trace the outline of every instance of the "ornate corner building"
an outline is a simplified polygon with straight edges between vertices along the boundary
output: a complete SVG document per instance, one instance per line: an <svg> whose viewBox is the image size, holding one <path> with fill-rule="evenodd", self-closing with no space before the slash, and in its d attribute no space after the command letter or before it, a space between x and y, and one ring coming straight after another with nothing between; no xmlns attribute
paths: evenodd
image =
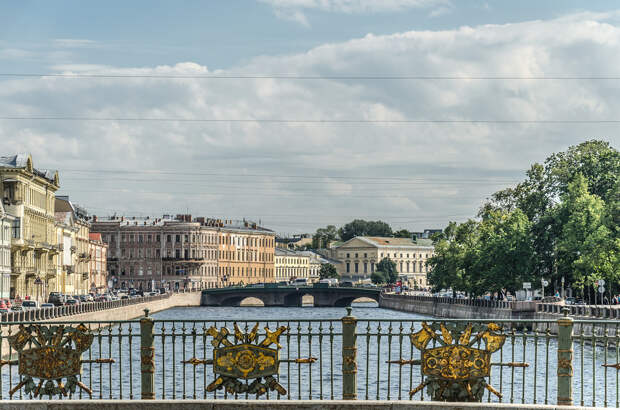
<svg viewBox="0 0 620 410"><path fill-rule="evenodd" d="M19 154L0 158L0 187L3 193L2 200L5 212L12 217L11 226L11 258L10 297L30 295L34 297L44 295L50 291L58 289L57 274L59 247L57 241L54 210L55 192L60 188L58 172L34 168L31 156L26 154Z"/></svg>

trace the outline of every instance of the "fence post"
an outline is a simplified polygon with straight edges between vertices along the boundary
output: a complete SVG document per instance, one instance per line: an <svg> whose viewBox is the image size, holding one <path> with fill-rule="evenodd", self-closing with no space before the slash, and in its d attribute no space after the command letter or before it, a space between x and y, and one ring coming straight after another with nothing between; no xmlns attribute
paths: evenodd
<svg viewBox="0 0 620 410"><path fill-rule="evenodd" d="M573 359L572 337L573 323L573 319L568 316L569 308L562 309L565 316L557 320L558 330L557 370L557 405L573 405L572 396Z"/></svg>
<svg viewBox="0 0 620 410"><path fill-rule="evenodd" d="M145 315L140 321L141 339L141 397L143 400L148 399L155 399L154 384L154 374L155 370L154 357L154 338L153 329L154 323L152 317L149 317L149 309L144 309Z"/></svg>
<svg viewBox="0 0 620 410"><path fill-rule="evenodd" d="M357 319L351 315L352 309L351 307L346 307L347 315L342 318L342 355L343 359L342 363L343 385L343 400L353 400L357 399L357 364L356 327Z"/></svg>

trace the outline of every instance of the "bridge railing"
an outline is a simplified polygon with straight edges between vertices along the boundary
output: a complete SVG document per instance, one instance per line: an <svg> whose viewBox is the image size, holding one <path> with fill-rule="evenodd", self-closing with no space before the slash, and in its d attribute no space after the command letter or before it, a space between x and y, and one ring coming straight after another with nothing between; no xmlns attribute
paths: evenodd
<svg viewBox="0 0 620 410"><path fill-rule="evenodd" d="M453 394L466 401L478 397L484 402L539 404L566 404L619 407L620 320L573 320L568 317L546 320L502 320L386 319L358 318L350 311L341 318L302 320L287 318L276 320L247 319L235 322L217 318L210 320L161 320L148 316L132 321L85 322L81 331L92 336L92 343L82 354L81 372L76 378L85 388L58 389L55 398L141 399L290 399L427 400ZM77 329L80 322L17 322L0 324L0 399L38 399L48 382L34 377L32 384L19 385L33 375L26 374L18 361L28 357L32 366L33 349L22 358L16 349L17 334L25 330L31 337L20 351L39 348L46 336L53 345L59 327ZM73 346L68 335L63 347ZM35 360L35 369L47 368Z"/></svg>

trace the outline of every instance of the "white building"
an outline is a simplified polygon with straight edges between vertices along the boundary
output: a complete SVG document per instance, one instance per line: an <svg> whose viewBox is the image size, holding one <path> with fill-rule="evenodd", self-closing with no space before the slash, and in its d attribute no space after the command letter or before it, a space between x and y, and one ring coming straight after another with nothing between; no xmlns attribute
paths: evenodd
<svg viewBox="0 0 620 410"><path fill-rule="evenodd" d="M5 212L4 205L0 202L0 298L6 299L10 297L11 262L11 249L12 225L15 218Z"/></svg>
<svg viewBox="0 0 620 410"><path fill-rule="evenodd" d="M364 237L360 236L349 240L336 248L332 249L332 257L340 261L336 267L342 279L359 280L368 279L376 269L376 265L384 258L388 258L395 262L399 276L415 288L428 288L426 275L429 270L426 261L434 254L434 248L430 239L394 238L390 237Z"/></svg>

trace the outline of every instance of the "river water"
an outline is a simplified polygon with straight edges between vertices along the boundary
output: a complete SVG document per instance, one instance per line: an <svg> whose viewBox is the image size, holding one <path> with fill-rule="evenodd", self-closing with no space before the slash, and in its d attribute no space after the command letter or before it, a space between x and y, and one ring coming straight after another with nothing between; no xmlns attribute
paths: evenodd
<svg viewBox="0 0 620 410"><path fill-rule="evenodd" d="M216 379L211 365L194 365L181 363L192 358L209 359L213 357L212 337L205 333L212 326L218 329L225 327L233 332L235 322L241 331L248 332L259 322L259 340L263 340L265 325L271 332L280 326L288 327L280 337L280 370L278 381L287 392L282 395L272 392L260 398L285 399L340 399L342 395L342 332L340 319L348 313L344 308L217 307L172 308L155 314L155 375L156 397L168 399L197 398L246 398L246 393L235 396L222 391L206 392L204 388ZM420 352L412 346L409 335L418 331L422 321L432 321L432 317L378 308L375 303L354 304L352 313L358 320L357 327L358 399L409 399L409 392L423 381L419 365L399 365L386 361L420 359ZM546 324L541 324L537 333L505 330L508 336L502 349L491 356L491 362L528 362L527 368L493 367L489 383L503 394L502 402L556 404L557 359L557 341L553 336L545 338ZM114 358L114 364L87 364L83 366L82 381L93 390L93 398L140 398L140 328L137 321L129 324L89 325L96 336L90 350L83 354L83 359ZM574 360L573 397L575 404L618 406L618 371L613 368L603 368L602 364L618 363L618 348L610 343L613 338L607 339L608 346L601 344L594 348L589 340L574 342ZM0 370L3 398L8 398L7 391L20 379L14 366L3 366ZM311 357L318 359L312 364L299 364L286 361ZM485 393L484 401L499 401L494 395ZM424 395L416 394L414 400L429 400L424 388ZM87 398L85 391L74 396ZM21 398L18 392L13 398Z"/></svg>

